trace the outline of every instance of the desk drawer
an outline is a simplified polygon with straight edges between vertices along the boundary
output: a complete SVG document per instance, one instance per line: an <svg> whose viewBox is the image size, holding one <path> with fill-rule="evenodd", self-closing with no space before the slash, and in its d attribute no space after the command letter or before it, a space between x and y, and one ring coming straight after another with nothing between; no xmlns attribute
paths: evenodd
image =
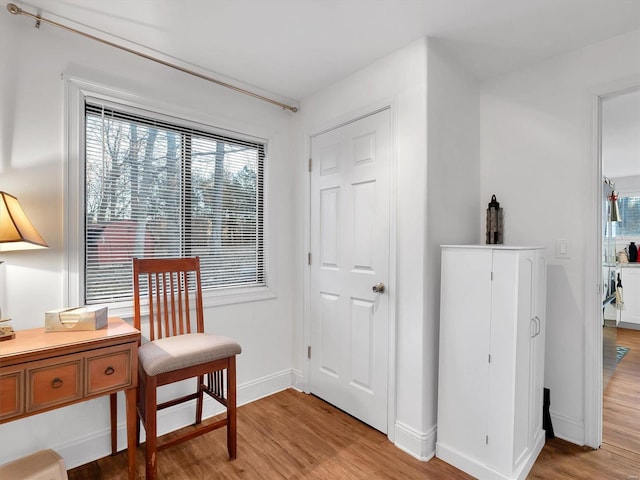
<svg viewBox="0 0 640 480"><path fill-rule="evenodd" d="M42 362L39 366L35 366L26 370L27 382L26 411L30 412L73 401L82 398L82 355L69 355L47 362Z"/></svg>
<svg viewBox="0 0 640 480"><path fill-rule="evenodd" d="M24 373L22 369L8 367L0 370L0 419L8 418L22 414L24 406L23 400L24 386Z"/></svg>
<svg viewBox="0 0 640 480"><path fill-rule="evenodd" d="M90 396L105 393L112 390L118 390L132 385L131 369L131 365L133 345L129 343L129 346L120 346L103 349L98 352L92 352L86 359L86 391L85 395Z"/></svg>

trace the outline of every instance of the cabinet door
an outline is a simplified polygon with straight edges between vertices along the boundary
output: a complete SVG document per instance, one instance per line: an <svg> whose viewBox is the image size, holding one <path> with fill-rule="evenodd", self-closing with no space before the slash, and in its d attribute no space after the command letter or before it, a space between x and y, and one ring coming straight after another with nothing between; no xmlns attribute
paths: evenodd
<svg viewBox="0 0 640 480"><path fill-rule="evenodd" d="M542 432L543 414L544 376L545 339L546 335L546 263L545 259L541 254L537 253L535 259L535 268L534 277L535 281L534 296L534 305L533 318L536 329L532 338L531 361L531 401L530 426L529 430L530 434L529 441L530 447L533 447L537 435Z"/></svg>
<svg viewBox="0 0 640 480"><path fill-rule="evenodd" d="M480 463L485 463L489 400L489 365L488 361L490 326L491 276L491 251L474 249L443 250L442 259L440 348L438 403L438 443L460 453Z"/></svg>
<svg viewBox="0 0 640 480"><path fill-rule="evenodd" d="M516 371L514 422L514 440L512 469L516 467L522 459L526 457L531 446L531 422L533 390L533 359L535 355L534 341L538 331L538 323L535 319L535 271L536 267L534 251L522 253L519 264L518 307L518 321Z"/></svg>
<svg viewBox="0 0 640 480"><path fill-rule="evenodd" d="M637 267L621 267L621 277L623 288L624 304L624 308L621 312L621 321L636 324L640 324L640 267Z"/></svg>
<svg viewBox="0 0 640 480"><path fill-rule="evenodd" d="M532 325L534 274L534 251L495 250L493 257L491 348L489 429L488 447L489 451L488 464L497 471L510 474L520 458L527 454L529 443L530 377L531 337L534 330Z"/></svg>

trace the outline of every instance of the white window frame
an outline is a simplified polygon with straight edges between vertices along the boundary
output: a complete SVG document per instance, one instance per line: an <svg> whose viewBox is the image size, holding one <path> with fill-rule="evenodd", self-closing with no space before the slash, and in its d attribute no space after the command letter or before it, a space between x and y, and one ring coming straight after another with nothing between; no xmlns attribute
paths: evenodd
<svg viewBox="0 0 640 480"><path fill-rule="evenodd" d="M111 88L81 79L71 78L65 82L66 106L66 117L64 123L67 129L65 146L66 170L64 174L64 217L65 249L64 260L65 268L64 297L68 307L84 305L84 255L85 221L84 208L85 202L83 185L85 181L84 174L85 99L88 97L184 120L227 135L263 143L268 146L268 140L262 137L211 126L215 121L202 112L187 111L132 93ZM205 308L215 306L263 300L276 298L276 283L273 275L271 245L269 231L270 223L269 214L269 152L267 147L264 168L263 224L264 234L265 286L256 286L227 288L219 290L206 290L203 294L203 303ZM132 301L107 304L110 316L131 317L133 312Z"/></svg>

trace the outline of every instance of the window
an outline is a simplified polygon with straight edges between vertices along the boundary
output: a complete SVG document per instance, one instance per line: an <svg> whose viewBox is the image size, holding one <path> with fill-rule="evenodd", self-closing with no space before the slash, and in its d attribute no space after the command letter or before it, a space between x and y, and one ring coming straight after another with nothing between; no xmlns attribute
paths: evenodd
<svg viewBox="0 0 640 480"><path fill-rule="evenodd" d="M622 196L617 200L621 218L620 222L614 222L612 230L614 237L635 237L640 236L640 196Z"/></svg>
<svg viewBox="0 0 640 480"><path fill-rule="evenodd" d="M203 288L207 290L221 290L236 287L266 287L264 244L264 180L265 144L218 134L158 115L87 99L85 104L84 139L84 302L88 304L128 301L132 298L131 257L200 256Z"/></svg>

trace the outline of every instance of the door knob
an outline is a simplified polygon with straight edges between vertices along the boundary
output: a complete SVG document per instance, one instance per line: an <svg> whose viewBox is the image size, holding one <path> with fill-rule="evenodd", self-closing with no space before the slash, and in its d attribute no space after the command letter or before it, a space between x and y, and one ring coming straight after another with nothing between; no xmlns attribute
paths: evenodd
<svg viewBox="0 0 640 480"><path fill-rule="evenodd" d="M384 293L385 289L385 285L381 282L379 283L378 283L372 287L372 291L375 293Z"/></svg>

